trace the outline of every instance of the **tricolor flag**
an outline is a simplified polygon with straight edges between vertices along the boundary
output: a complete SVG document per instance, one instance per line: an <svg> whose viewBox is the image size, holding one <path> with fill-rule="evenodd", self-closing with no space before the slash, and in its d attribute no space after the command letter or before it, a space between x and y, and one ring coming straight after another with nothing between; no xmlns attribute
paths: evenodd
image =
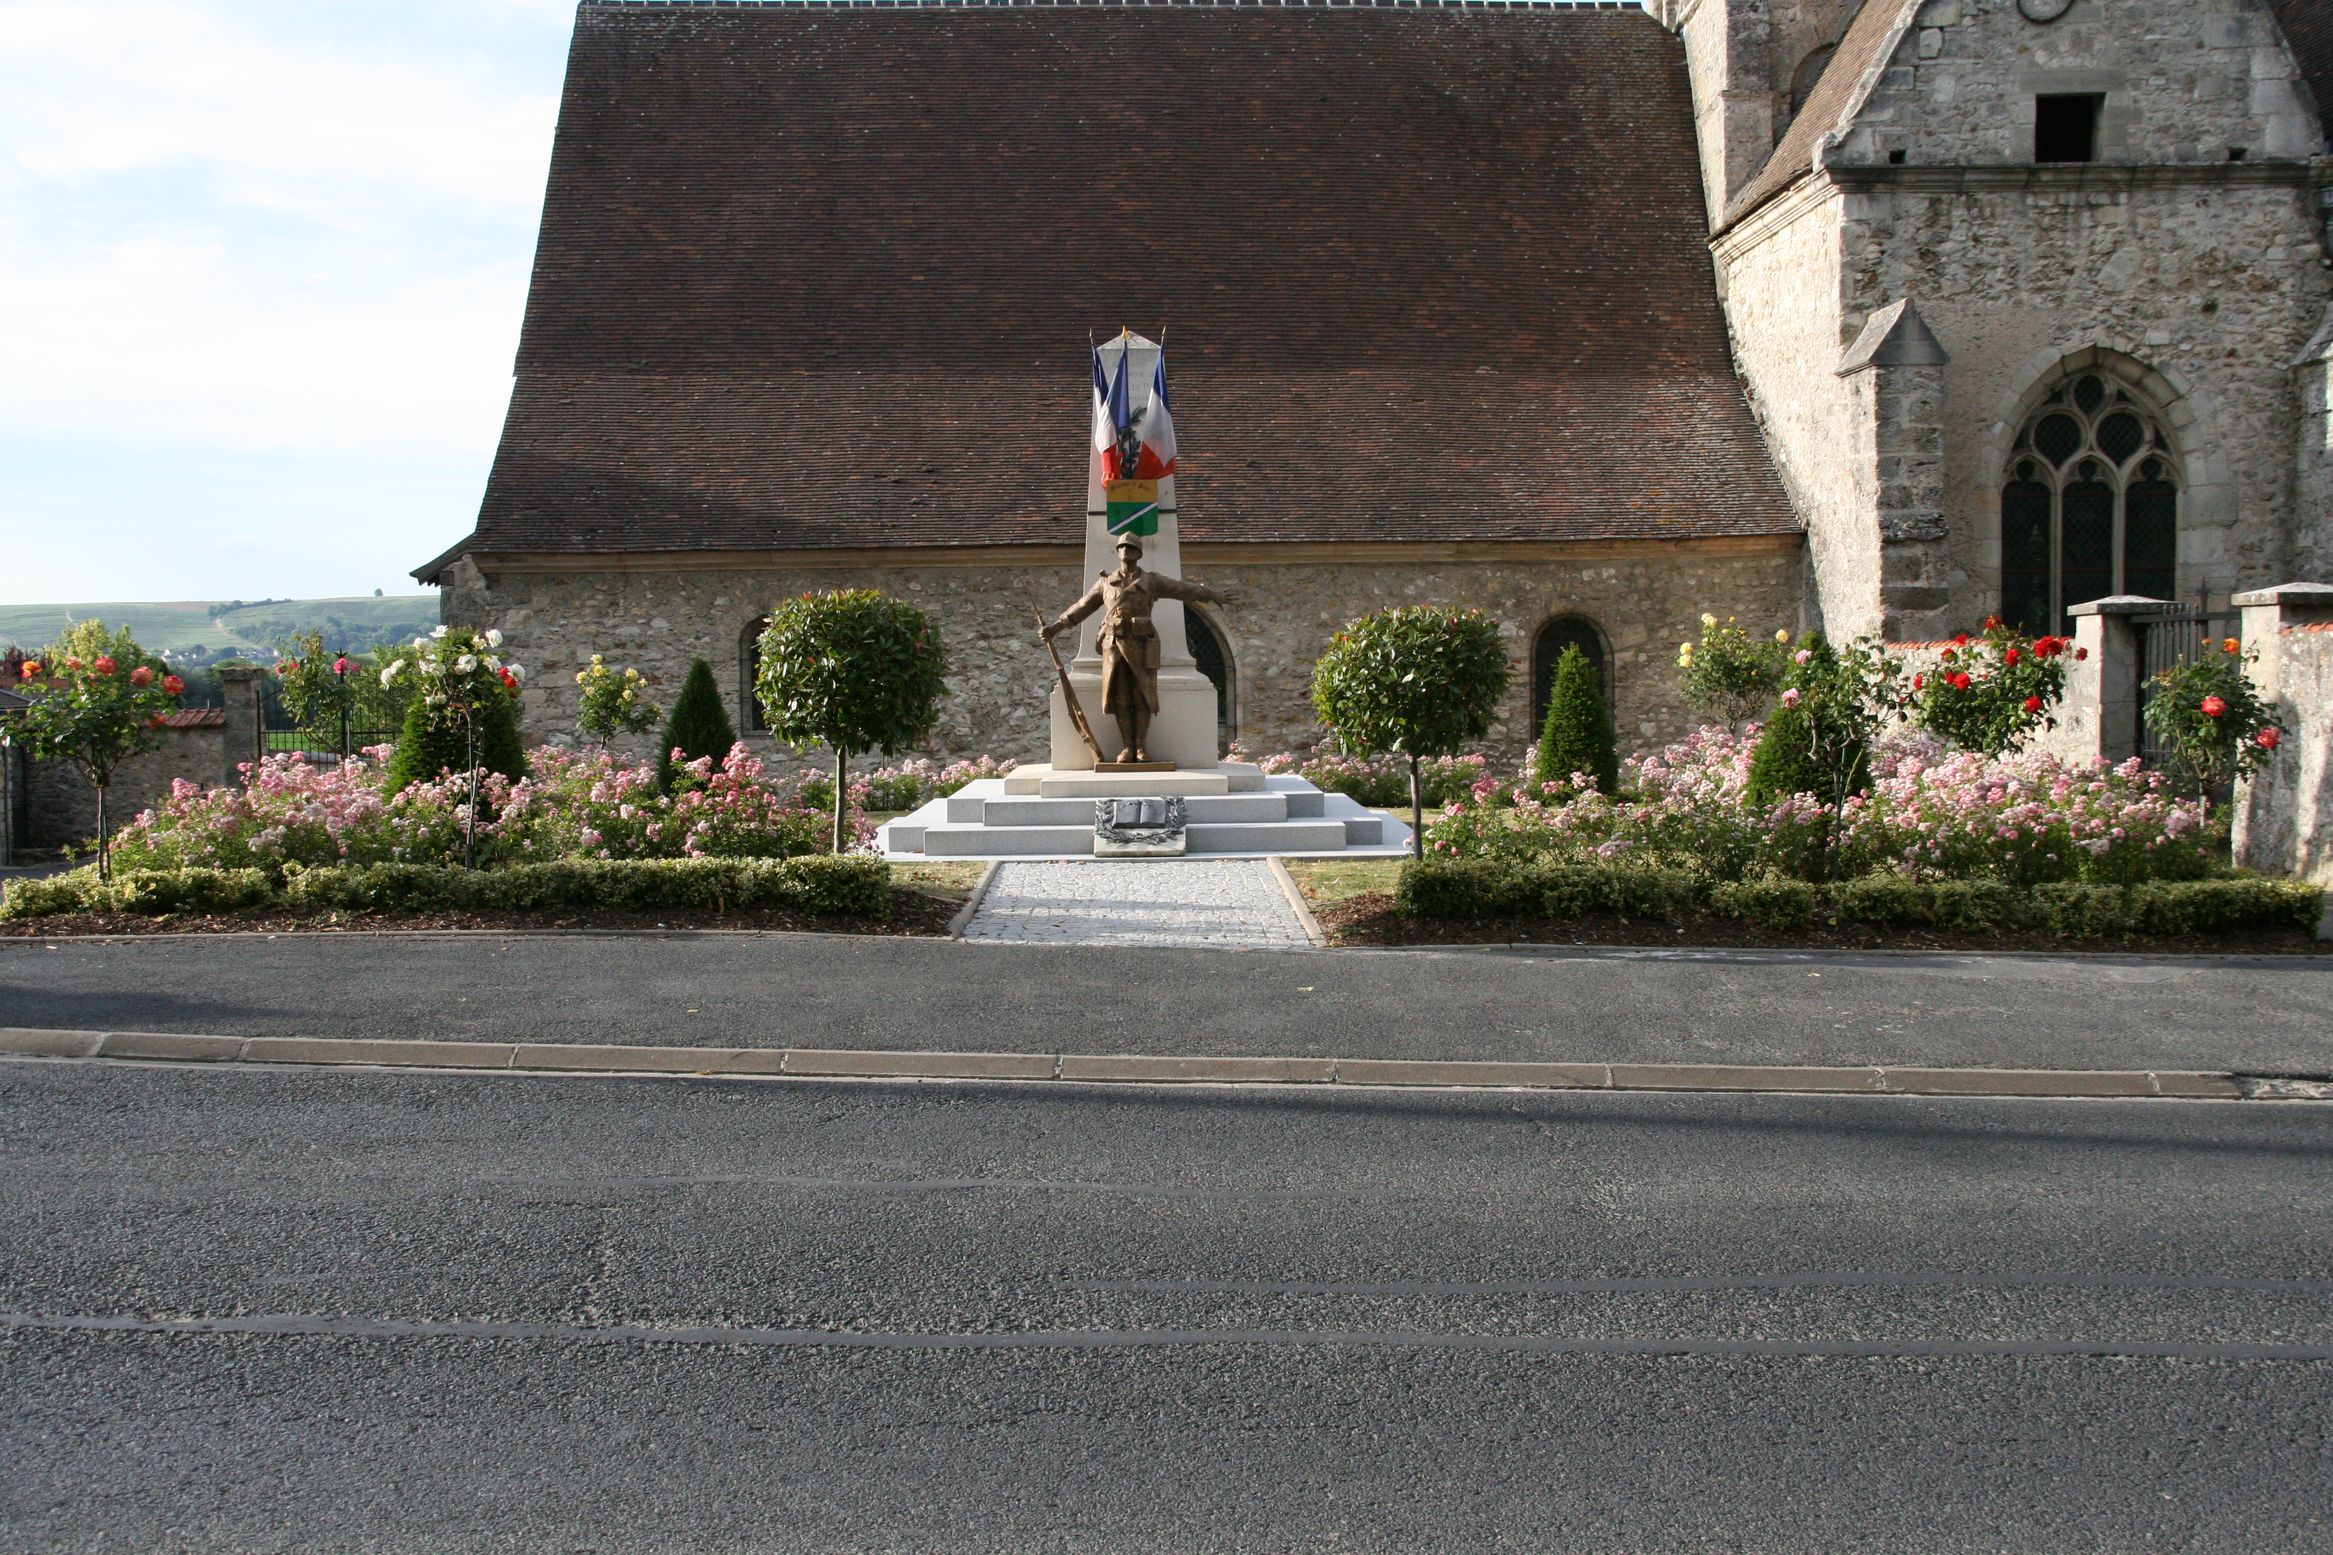
<svg viewBox="0 0 2333 1555"><path fill-rule="evenodd" d="M1121 351L1115 373L1105 374L1099 348L1094 348L1092 366L1095 399L1092 441L1101 462L1102 479L1107 483L1121 476L1119 446L1132 421L1129 389L1127 381L1127 354Z"/></svg>
<svg viewBox="0 0 2333 1555"><path fill-rule="evenodd" d="M1147 480L1156 480L1175 473L1176 443L1164 371L1162 348L1154 368L1154 378L1149 400L1140 420L1141 454L1134 476Z"/></svg>

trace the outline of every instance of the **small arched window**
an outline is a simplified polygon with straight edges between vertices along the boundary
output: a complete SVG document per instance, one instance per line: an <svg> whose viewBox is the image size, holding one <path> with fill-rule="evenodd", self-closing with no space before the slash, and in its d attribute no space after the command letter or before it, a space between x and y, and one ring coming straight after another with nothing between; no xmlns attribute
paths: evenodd
<svg viewBox="0 0 2333 1555"><path fill-rule="evenodd" d="M1535 737L1543 723L1551 696L1556 667L1567 647L1577 646L1596 672L1608 709L1615 707L1614 689L1603 634L1591 619L1576 614L1559 616L1546 622L1534 638L1532 656L1532 692L1530 734Z"/></svg>
<svg viewBox="0 0 2333 1555"><path fill-rule="evenodd" d="M1799 115L1821 79L1835 52L1834 46L1826 45L1815 49L1802 61L1793 75L1786 114L1782 128Z"/></svg>
<svg viewBox="0 0 2333 1555"><path fill-rule="evenodd" d="M1185 617L1189 649L1199 671L1216 688L1219 754L1227 750L1237 734L1234 668L1228 649L1212 625L1197 607L1185 605Z"/></svg>
<svg viewBox="0 0 2333 1555"><path fill-rule="evenodd" d="M762 617L749 622L742 628L739 642L740 694L738 730L748 733L765 733L769 725L755 689L760 661L760 638L768 623L768 617Z"/></svg>
<svg viewBox="0 0 2333 1555"><path fill-rule="evenodd" d="M2172 451L2157 419L2112 381L2092 372L2069 380L2046 395L2019 433L2001 495L2002 549L2001 616L2029 633L2070 632L2070 606L2117 593L2171 598L2175 591L2180 477Z"/></svg>

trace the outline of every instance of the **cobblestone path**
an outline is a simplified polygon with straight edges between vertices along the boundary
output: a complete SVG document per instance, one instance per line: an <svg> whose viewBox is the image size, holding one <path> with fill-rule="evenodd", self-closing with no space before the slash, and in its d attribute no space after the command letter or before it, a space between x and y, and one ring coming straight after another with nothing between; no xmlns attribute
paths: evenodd
<svg viewBox="0 0 2333 1555"><path fill-rule="evenodd" d="M1190 946L1266 949L1311 949L1311 941L1263 860L1006 861L963 933L969 942Z"/></svg>

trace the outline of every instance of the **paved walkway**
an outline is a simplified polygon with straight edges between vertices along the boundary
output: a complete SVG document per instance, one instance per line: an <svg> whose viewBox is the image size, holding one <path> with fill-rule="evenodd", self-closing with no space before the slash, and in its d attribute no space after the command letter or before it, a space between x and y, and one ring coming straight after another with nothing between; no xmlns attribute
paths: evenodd
<svg viewBox="0 0 2333 1555"><path fill-rule="evenodd" d="M1206 947L1241 949L1312 949L1312 944L1265 860L1147 861L1006 861L964 931L966 940L986 943Z"/></svg>

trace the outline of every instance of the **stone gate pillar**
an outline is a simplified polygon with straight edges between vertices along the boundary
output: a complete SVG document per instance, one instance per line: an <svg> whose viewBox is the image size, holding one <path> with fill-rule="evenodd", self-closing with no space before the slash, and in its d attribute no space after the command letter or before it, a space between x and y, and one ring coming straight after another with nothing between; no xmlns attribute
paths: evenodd
<svg viewBox="0 0 2333 1555"><path fill-rule="evenodd" d="M1948 355L1907 297L1873 314L1837 369L1855 397L1864 444L1855 451L1857 488L1875 529L1880 634L1892 641L1941 639L1961 624L1948 620L1952 604L1944 511L1944 371Z"/></svg>

